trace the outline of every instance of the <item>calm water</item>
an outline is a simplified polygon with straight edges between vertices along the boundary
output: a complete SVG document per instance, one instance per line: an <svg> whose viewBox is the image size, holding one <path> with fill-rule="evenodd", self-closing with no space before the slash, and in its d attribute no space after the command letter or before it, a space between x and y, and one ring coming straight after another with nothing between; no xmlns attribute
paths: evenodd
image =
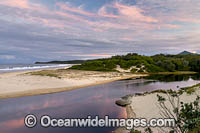
<svg viewBox="0 0 200 133"><path fill-rule="evenodd" d="M199 79L199 75L191 76L172 76L174 75L160 76L156 75L146 79L124 80L114 82L93 87L84 88L67 92L46 95L17 98L0 100L0 132L3 133L41 133L56 133L54 132L64 133L111 133L111 131L115 129L111 128L49 128L45 129L37 125L35 128L29 129L24 126L24 118L28 113L35 114L38 118L41 116L47 114L53 117L58 118L66 118L79 117L84 118L91 114L93 116L98 115L101 117L108 115L114 118L125 118L126 114L124 109L115 105L115 100L116 100L125 95L130 94L141 92L151 91L157 89L176 89L176 86L184 87L189 86L200 83ZM154 80L148 80L152 78Z"/></svg>

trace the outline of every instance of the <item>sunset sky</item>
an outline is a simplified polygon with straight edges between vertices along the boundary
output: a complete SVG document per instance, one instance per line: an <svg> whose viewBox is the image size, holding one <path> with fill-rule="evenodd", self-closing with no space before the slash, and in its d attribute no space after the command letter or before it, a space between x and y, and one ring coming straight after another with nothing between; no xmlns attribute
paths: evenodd
<svg viewBox="0 0 200 133"><path fill-rule="evenodd" d="M35 61L65 60L80 59L87 59L105 57L109 57L118 54L124 54L132 52L136 52L140 54L151 55L161 53L166 53L175 54L185 50L193 52L200 52L200 0L0 0L0 63L31 63Z"/></svg>

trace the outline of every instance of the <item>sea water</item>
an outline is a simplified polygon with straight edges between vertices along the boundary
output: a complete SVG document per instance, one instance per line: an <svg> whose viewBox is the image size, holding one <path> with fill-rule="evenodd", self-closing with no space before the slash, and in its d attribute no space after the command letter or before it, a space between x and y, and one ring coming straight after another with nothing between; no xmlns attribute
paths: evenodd
<svg viewBox="0 0 200 133"><path fill-rule="evenodd" d="M30 70L38 70L43 69L56 68L60 68L72 66L69 64L0 64L0 73L11 72L25 71Z"/></svg>

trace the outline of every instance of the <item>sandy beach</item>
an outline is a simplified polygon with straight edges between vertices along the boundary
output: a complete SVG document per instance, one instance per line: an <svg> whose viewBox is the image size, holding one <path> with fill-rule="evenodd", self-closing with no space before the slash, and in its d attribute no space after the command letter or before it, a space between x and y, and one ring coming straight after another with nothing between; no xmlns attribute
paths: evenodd
<svg viewBox="0 0 200 133"><path fill-rule="evenodd" d="M145 119L150 120L153 118L168 118L163 116L159 107L159 103L158 101L157 94L164 97L164 98L168 99L168 98L167 94L159 93L154 93L150 94L146 94L141 96L132 96L130 105L126 106L127 117L130 118L147 118ZM200 87L195 87L196 91L190 95L186 93L183 93L180 97L180 101L187 103L193 102L196 98L197 94L199 97L200 93ZM165 132L163 131L169 132L170 130L170 129L165 127L161 128L155 127L157 128L152 128L150 129L154 132L152 133L156 133ZM172 107L172 106L168 100L166 102L166 107L168 107L168 109L173 110ZM129 133L127 132L129 131L124 129L124 130L120 129L123 130L118 133ZM144 128L136 128L136 129L141 131L144 132ZM119 132L115 132L117 133Z"/></svg>
<svg viewBox="0 0 200 133"><path fill-rule="evenodd" d="M9 98L27 96L46 94L60 92L86 87L102 84L118 80L132 78L137 78L142 76L146 76L147 75L139 74L124 73L112 72L105 72L83 71L75 70L63 69L51 69L53 70L49 70L22 72L16 72L6 73L0 74L0 98Z"/></svg>

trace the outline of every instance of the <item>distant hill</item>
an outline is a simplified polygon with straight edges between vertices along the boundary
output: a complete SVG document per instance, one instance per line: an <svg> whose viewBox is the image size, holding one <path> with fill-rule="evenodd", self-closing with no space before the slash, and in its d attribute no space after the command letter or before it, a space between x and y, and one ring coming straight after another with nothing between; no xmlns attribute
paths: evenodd
<svg viewBox="0 0 200 133"><path fill-rule="evenodd" d="M184 51L178 54L179 55L194 55L196 54L186 51Z"/></svg>
<svg viewBox="0 0 200 133"><path fill-rule="evenodd" d="M72 60L68 61L57 61L43 62L35 62L35 64L81 64L85 62L85 60Z"/></svg>

